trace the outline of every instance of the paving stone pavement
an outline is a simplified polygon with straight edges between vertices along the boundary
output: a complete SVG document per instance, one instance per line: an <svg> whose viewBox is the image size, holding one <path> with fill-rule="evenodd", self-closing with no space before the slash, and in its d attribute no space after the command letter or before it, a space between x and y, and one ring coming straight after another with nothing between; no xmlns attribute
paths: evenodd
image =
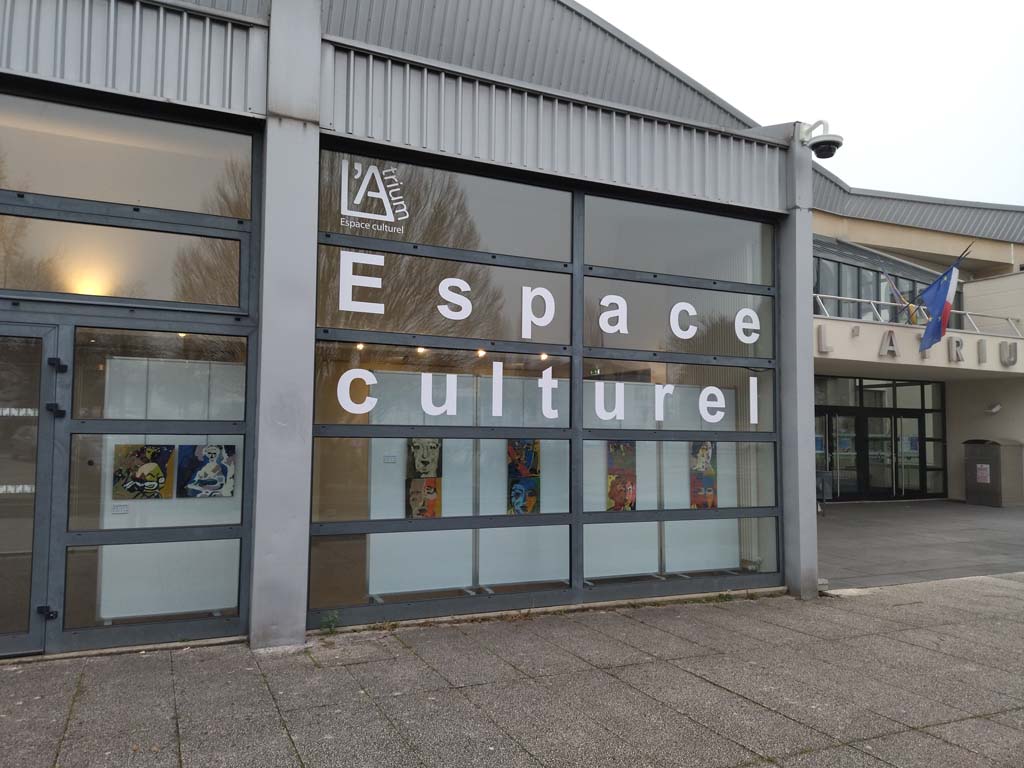
<svg viewBox="0 0 1024 768"><path fill-rule="evenodd" d="M199 768L518 767L728 768L774 766L789 768L960 768L1022 768L1024 759L1024 575L1006 574L843 592L805 603L781 596L595 610L316 636L302 649L254 652L238 644L48 660L14 660L0 664L0 766L15 768Z"/></svg>

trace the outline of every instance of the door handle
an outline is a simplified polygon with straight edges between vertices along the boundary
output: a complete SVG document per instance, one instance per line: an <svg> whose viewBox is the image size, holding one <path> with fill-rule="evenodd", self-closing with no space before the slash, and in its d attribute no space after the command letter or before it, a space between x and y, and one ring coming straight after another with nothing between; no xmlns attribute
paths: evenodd
<svg viewBox="0 0 1024 768"><path fill-rule="evenodd" d="M55 418L64 418L66 415L66 411L60 407L58 403L54 402L49 402L51 403L47 403L45 407L47 411L53 414Z"/></svg>
<svg viewBox="0 0 1024 768"><path fill-rule="evenodd" d="M47 360L47 364L55 369L57 373L66 373L68 370L68 365L62 361L60 357L49 357Z"/></svg>

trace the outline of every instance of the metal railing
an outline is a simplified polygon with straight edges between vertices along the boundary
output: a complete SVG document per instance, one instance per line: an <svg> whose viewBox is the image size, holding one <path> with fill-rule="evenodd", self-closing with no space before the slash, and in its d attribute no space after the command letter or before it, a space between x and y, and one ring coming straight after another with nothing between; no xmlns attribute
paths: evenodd
<svg viewBox="0 0 1024 768"><path fill-rule="evenodd" d="M817 309L816 314L833 319L848 319L871 322L906 325L921 325L911 317L911 311L906 305L894 302L855 298L815 293L814 298ZM951 316L961 318L965 322L959 331L1024 339L1020 324L1021 319L959 310L951 310ZM870 309L871 315L866 317L863 311L858 316L850 317L829 312L826 302L835 302L835 308L841 308L844 304L865 305ZM924 305L914 305L914 317L922 317L930 321L930 315ZM984 328L980 327L977 321L981 321ZM884 316L880 308L886 310Z"/></svg>

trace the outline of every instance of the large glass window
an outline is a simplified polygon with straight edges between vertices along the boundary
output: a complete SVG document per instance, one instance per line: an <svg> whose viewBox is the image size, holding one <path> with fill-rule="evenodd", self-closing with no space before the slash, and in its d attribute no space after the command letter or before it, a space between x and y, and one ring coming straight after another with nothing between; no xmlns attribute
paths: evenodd
<svg viewBox="0 0 1024 768"><path fill-rule="evenodd" d="M585 440L584 445L584 510L590 512L622 512L669 509L708 509L773 506L775 502L775 459L773 443L685 441Z"/></svg>
<svg viewBox="0 0 1024 768"><path fill-rule="evenodd" d="M230 306L239 306L240 241L142 230L0 215L0 289L75 294L96 297L111 297Z"/></svg>
<svg viewBox="0 0 1024 768"><path fill-rule="evenodd" d="M723 578L747 585L777 584L777 401L774 350L774 230L768 224L534 187L324 150L321 156L320 236L315 365L309 602L312 626L337 612L341 623L490 609L496 596L503 607L604 599L618 583L650 579L636 594L690 592ZM663 275L694 283L703 287L666 285ZM573 227L573 210L584 219Z"/></svg>
<svg viewBox="0 0 1024 768"><path fill-rule="evenodd" d="M210 214L246 219L251 216L251 136L0 94L0 188L50 195Z"/></svg>
<svg viewBox="0 0 1024 768"><path fill-rule="evenodd" d="M730 356L771 357L773 353L773 300L768 296L744 294L588 277L585 281L584 340L587 346Z"/></svg>
<svg viewBox="0 0 1024 768"><path fill-rule="evenodd" d="M250 289L260 283L260 260L250 250L262 230L253 192L255 134L207 128L0 93L0 196L8 205L0 217L0 294L5 295L0 320L19 324L43 317L46 325L25 332L39 335L33 368L26 368L19 350L0 350L0 635L12 614L19 620L0 646L45 652L245 633L247 583L239 569L248 561L250 492L245 475L252 463L249 350L258 348L258 319ZM59 615L45 630L35 607L45 602ZM33 513L46 510L47 530L33 530ZM35 403L23 403L25 386L35 381ZM55 493L37 497L36 483Z"/></svg>
<svg viewBox="0 0 1024 768"><path fill-rule="evenodd" d="M820 258L815 260L817 267L817 276L816 293L825 296L837 296L839 292L839 266L836 262ZM838 301L833 298L821 298L821 303L830 316L836 316L838 312ZM821 313L821 305L815 304L815 313Z"/></svg>
<svg viewBox="0 0 1024 768"><path fill-rule="evenodd" d="M584 525L585 576L588 580L659 579L676 576L690 577L700 575L774 572L778 570L776 531L777 527L775 517L623 523L597 523Z"/></svg>
<svg viewBox="0 0 1024 768"><path fill-rule="evenodd" d="M152 419L239 421L245 417L246 339L242 337L201 334L92 328L77 328L75 338L75 358L73 407L75 418Z"/></svg>
<svg viewBox="0 0 1024 768"><path fill-rule="evenodd" d="M150 435L74 434L71 441L69 500L69 530L89 530L224 525L241 524L244 469L244 436L204 434Z"/></svg>
<svg viewBox="0 0 1024 768"><path fill-rule="evenodd" d="M314 421L319 424L554 427L567 428L570 422L569 391L570 359L545 353L523 354L416 347L402 347L359 342L317 342L316 347L316 376L314 400Z"/></svg>
<svg viewBox="0 0 1024 768"><path fill-rule="evenodd" d="M119 625L158 621L234 616L238 614L240 542L236 539L85 546L75 546L67 548L65 629Z"/></svg>
<svg viewBox="0 0 1024 768"><path fill-rule="evenodd" d="M529 590L567 588L569 579L569 526L554 526L438 531L422 531L317 537L312 540L310 556L310 609L470 596Z"/></svg>
<svg viewBox="0 0 1024 768"><path fill-rule="evenodd" d="M570 260L571 195L565 192L466 174L322 149L320 160L320 229L324 231L453 248L560 261Z"/></svg>
<svg viewBox="0 0 1024 768"><path fill-rule="evenodd" d="M352 329L503 340L568 343L570 322L570 276L563 274L516 269L456 261L321 246L319 253L317 321L320 326Z"/></svg>
<svg viewBox="0 0 1024 768"><path fill-rule="evenodd" d="M584 358L584 427L599 428L729 431L773 431L774 374L772 370L731 367L668 364L646 361L628 361Z"/></svg>
<svg viewBox="0 0 1024 768"><path fill-rule="evenodd" d="M660 206L629 202L587 195L586 200L586 264L645 271L655 273L770 285L773 281L772 228L765 224Z"/></svg>
<svg viewBox="0 0 1024 768"><path fill-rule="evenodd" d="M569 514L570 441L527 438L491 439L416 437L334 438L314 439L312 521L317 522L506 515Z"/></svg>

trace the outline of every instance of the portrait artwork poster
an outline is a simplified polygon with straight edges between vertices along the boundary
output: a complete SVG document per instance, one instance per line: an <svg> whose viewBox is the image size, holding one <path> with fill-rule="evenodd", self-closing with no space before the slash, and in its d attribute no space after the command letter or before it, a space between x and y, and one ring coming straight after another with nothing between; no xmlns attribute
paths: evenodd
<svg viewBox="0 0 1024 768"><path fill-rule="evenodd" d="M443 440L439 438L407 438L406 478L406 518L436 518L442 516L442 474Z"/></svg>
<svg viewBox="0 0 1024 768"><path fill-rule="evenodd" d="M175 460L175 445L165 445L115 444L114 451L112 497L116 501L127 500L172 499L174 494Z"/></svg>
<svg viewBox="0 0 1024 768"><path fill-rule="evenodd" d="M540 512L540 463L541 457L539 440L525 439L509 439L507 443L507 473L508 484L507 515L516 515L536 514Z"/></svg>
<svg viewBox="0 0 1024 768"><path fill-rule="evenodd" d="M177 477L177 498L199 498L230 497L234 496L237 446L230 444L187 444L178 446Z"/></svg>
<svg viewBox="0 0 1024 768"><path fill-rule="evenodd" d="M713 509L718 507L717 494L717 463L716 446L714 442L706 441L695 441L690 443L690 509Z"/></svg>
<svg viewBox="0 0 1024 768"><path fill-rule="evenodd" d="M636 481L636 441L620 441L608 440L607 448L606 511L635 511L637 494Z"/></svg>

